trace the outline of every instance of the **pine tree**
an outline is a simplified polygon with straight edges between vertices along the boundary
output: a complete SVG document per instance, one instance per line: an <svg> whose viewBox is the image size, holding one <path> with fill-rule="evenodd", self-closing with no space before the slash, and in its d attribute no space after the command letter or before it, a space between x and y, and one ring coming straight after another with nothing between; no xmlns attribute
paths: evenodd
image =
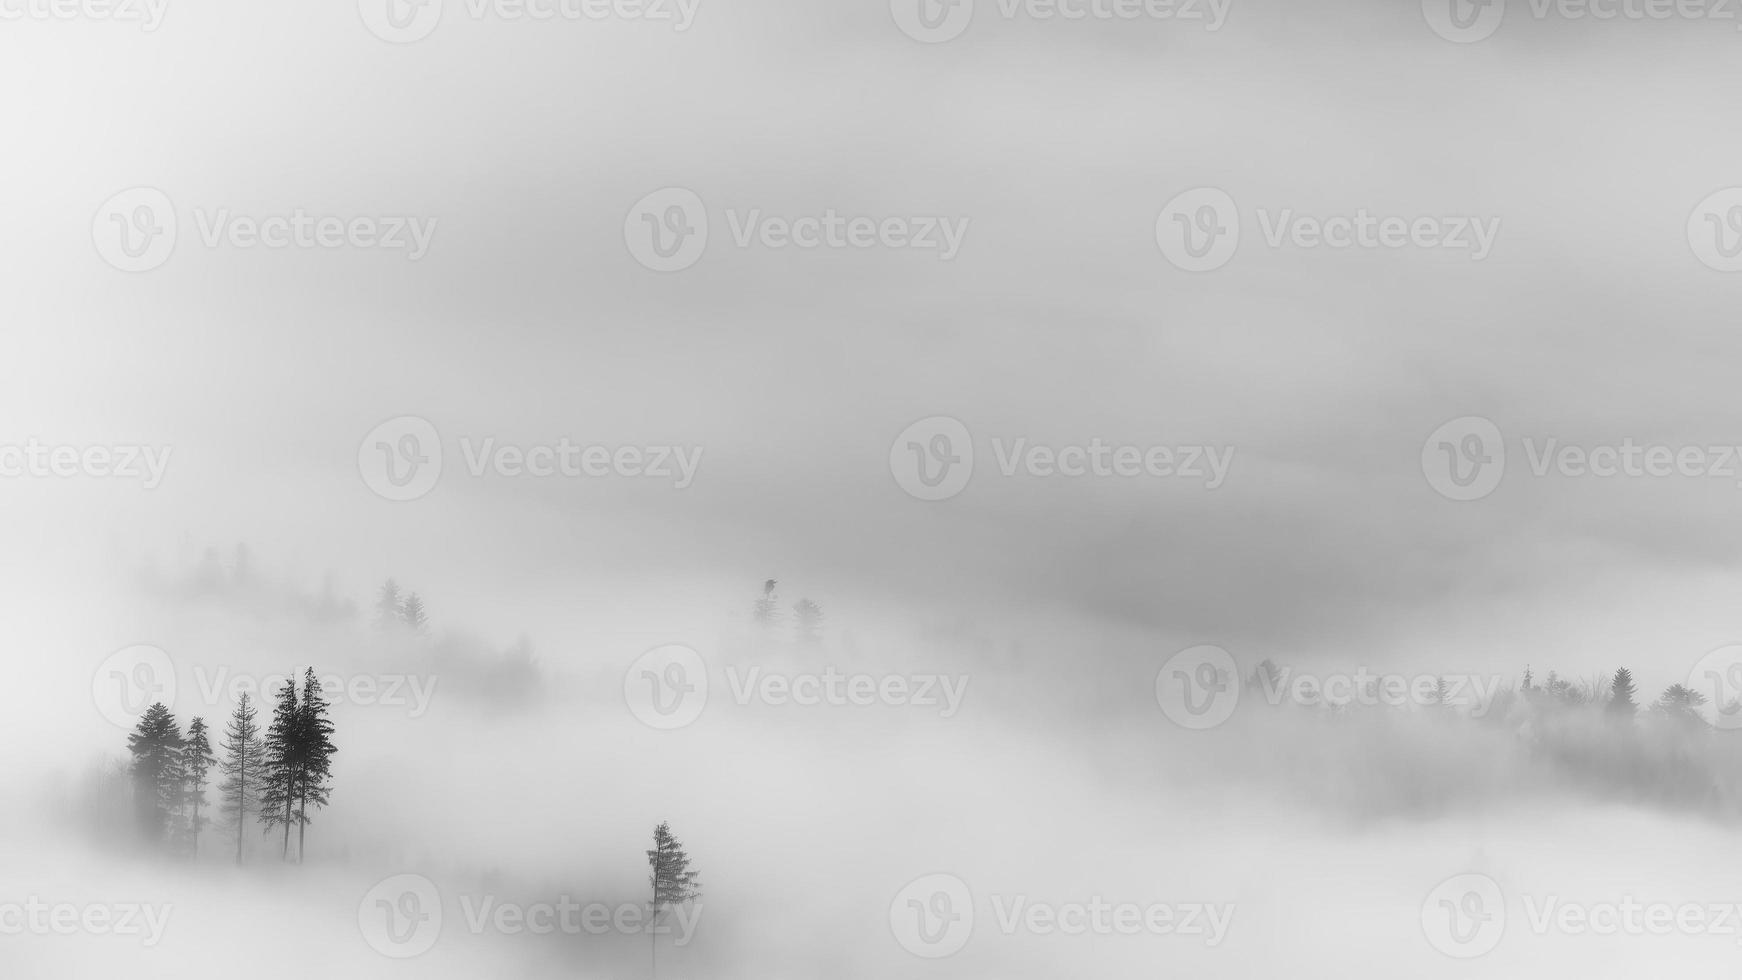
<svg viewBox="0 0 1742 980"><path fill-rule="evenodd" d="M298 701L294 677L291 673L279 693L263 744L264 750L260 787L260 819L268 833L275 826L283 826L281 860L288 860L289 836L303 773L306 740L302 730L303 714Z"/></svg>
<svg viewBox="0 0 1742 980"><path fill-rule="evenodd" d="M375 628L384 630L401 623L401 601L399 587L391 577L380 587L375 607Z"/></svg>
<svg viewBox="0 0 1742 980"><path fill-rule="evenodd" d="M1617 670L1611 686L1611 696L1606 708L1610 714L1621 720L1633 720L1637 710L1634 684L1629 670L1624 667Z"/></svg>
<svg viewBox="0 0 1742 980"><path fill-rule="evenodd" d="M263 765L263 748L259 739L259 728L255 722L256 712L249 695L242 692L225 733L226 740L222 747L227 754L219 766L225 778L219 786L225 823L234 829L236 837L236 862L242 863L245 832L249 817L259 813L258 797Z"/></svg>
<svg viewBox="0 0 1742 980"><path fill-rule="evenodd" d="M655 848L645 852L651 869L650 882L652 890L651 913L649 925L650 943L650 963L656 977L656 927L661 913L666 909L701 897L697 872L689 869L689 858L681 844L671 833L668 823L662 822L654 830Z"/></svg>
<svg viewBox="0 0 1742 980"><path fill-rule="evenodd" d="M202 809L204 804L209 770L216 762L208 738L206 725L202 717L195 716L190 723L181 756L181 765L187 803L192 810L188 826L192 856L197 858L199 837L203 827Z"/></svg>
<svg viewBox="0 0 1742 980"><path fill-rule="evenodd" d="M148 840L157 843L163 840L170 825L171 815L180 810L182 774L180 753L185 742L174 716L162 702L156 702L148 708L128 738L128 745L131 756L136 811L140 828Z"/></svg>
<svg viewBox="0 0 1742 980"><path fill-rule="evenodd" d="M807 598L801 598L793 607L795 615L794 633L796 641L802 645L812 645L820 641L823 619L822 608Z"/></svg>
<svg viewBox="0 0 1742 980"><path fill-rule="evenodd" d="M762 593L756 600L753 610L753 618L756 624L764 629L769 629L773 627L778 617L778 598L775 591L776 581L770 578L764 582Z"/></svg>
<svg viewBox="0 0 1742 980"><path fill-rule="evenodd" d="M304 841L309 820L307 810L311 803L318 808L326 806L330 799L331 758L338 750L330 738L335 728L327 715L330 705L324 698L321 685L311 666L304 673L304 692L298 728L302 740L301 771L297 812L300 863L304 856Z"/></svg>
<svg viewBox="0 0 1742 980"><path fill-rule="evenodd" d="M416 634L421 635L427 632L427 618L421 598L417 593L413 592L407 596L403 603L402 614L404 625Z"/></svg>

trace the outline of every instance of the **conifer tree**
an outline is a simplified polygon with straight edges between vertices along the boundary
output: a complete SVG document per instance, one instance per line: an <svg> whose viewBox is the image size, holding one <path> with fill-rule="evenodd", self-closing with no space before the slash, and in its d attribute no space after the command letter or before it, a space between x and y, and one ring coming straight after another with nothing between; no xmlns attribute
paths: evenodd
<svg viewBox="0 0 1742 980"><path fill-rule="evenodd" d="M778 617L778 599L776 591L776 580L770 579L764 582L761 595L756 599L753 609L753 620L760 627L766 630L774 626Z"/></svg>
<svg viewBox="0 0 1742 980"><path fill-rule="evenodd" d="M128 738L128 745L131 756L136 812L141 830L150 842L162 842L170 825L170 816L180 809L182 774L180 754L184 744L182 733L173 715L162 702L155 702L148 708Z"/></svg>
<svg viewBox="0 0 1742 980"><path fill-rule="evenodd" d="M793 607L795 617L794 628L795 640L801 645L813 645L820 641L823 621L823 613L820 606L807 598L801 598Z"/></svg>
<svg viewBox="0 0 1742 980"><path fill-rule="evenodd" d="M309 820L307 809L311 803L318 808L326 806L330 799L331 758L338 751L331 738L334 727L327 715L330 705L324 698L321 684L312 667L304 672L304 693L299 715L298 731L301 742L301 774L298 785L297 819L299 842L299 864L304 856L304 841Z"/></svg>
<svg viewBox="0 0 1742 980"><path fill-rule="evenodd" d="M260 819L268 833L275 826L283 826L281 860L288 860L288 843L302 781L306 740L302 729L303 715L298 701L294 674L290 674L279 692L263 744L264 751L260 787Z"/></svg>
<svg viewBox="0 0 1742 980"><path fill-rule="evenodd" d="M195 716L190 723L181 756L181 766L185 789L185 801L192 808L188 826L192 856L197 858L199 837L203 827L202 809L204 805L209 769L218 762L213 755L204 718Z"/></svg>
<svg viewBox="0 0 1742 980"><path fill-rule="evenodd" d="M249 818L259 812L258 798L263 766L263 748L259 739L259 728L255 721L256 711L248 694L242 692L225 733L226 740L222 747L226 754L219 767L225 778L220 784L221 804L226 824L233 828L236 838L236 862L242 864L245 833Z"/></svg>
<svg viewBox="0 0 1742 980"><path fill-rule="evenodd" d="M394 579L389 578L380 588L375 606L375 628L384 630L397 625L401 622L401 601L399 587Z"/></svg>
<svg viewBox="0 0 1742 980"><path fill-rule="evenodd" d="M1624 667L1617 670L1611 686L1611 697L1606 707L1609 713L1618 719L1625 720L1633 720L1637 710L1634 683L1629 670Z"/></svg>
<svg viewBox="0 0 1742 980"><path fill-rule="evenodd" d="M697 872L689 869L690 859L680 843L671 832L668 823L663 822L654 829L655 848L645 852L651 869L650 880L652 895L649 926L650 940L650 964L656 977L656 927L661 913L671 907L701 897Z"/></svg>
<svg viewBox="0 0 1742 980"><path fill-rule="evenodd" d="M408 595L404 601L402 609L403 624L414 633L421 635L427 632L427 619L423 602L417 593L413 592Z"/></svg>

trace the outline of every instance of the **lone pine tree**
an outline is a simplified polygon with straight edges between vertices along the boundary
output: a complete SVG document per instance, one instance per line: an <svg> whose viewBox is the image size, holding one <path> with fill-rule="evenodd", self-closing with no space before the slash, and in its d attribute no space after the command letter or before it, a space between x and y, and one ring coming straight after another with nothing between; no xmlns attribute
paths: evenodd
<svg viewBox="0 0 1742 980"><path fill-rule="evenodd" d="M288 860L289 829L296 818L296 804L300 791L307 741L302 730L303 717L292 672L278 694L272 718L264 740L260 787L260 818L267 833L277 826L283 826L281 860Z"/></svg>
<svg viewBox="0 0 1742 980"><path fill-rule="evenodd" d="M651 869L650 882L652 891L651 912L649 924L650 944L650 967L656 976L656 952L657 926L661 912L668 908L701 897L697 872L689 869L690 859L680 843L670 831L668 823L663 822L654 829L655 848L645 852Z"/></svg>
<svg viewBox="0 0 1742 980"><path fill-rule="evenodd" d="M196 716L191 720L181 755L181 766L185 790L185 803L192 808L188 826L191 854L197 858L199 837L203 827L202 809L204 804L209 770L218 761L213 757L204 718Z"/></svg>
<svg viewBox="0 0 1742 980"><path fill-rule="evenodd" d="M318 808L328 805L330 796L331 757L339 751L330 738L335 728L327 715L329 704L325 701L321 683L310 667L305 671L303 700L300 708L297 731L301 740L300 773L298 784L297 816L299 847L299 863L303 860L306 829L309 822L307 810L311 803Z"/></svg>
<svg viewBox="0 0 1742 980"><path fill-rule="evenodd" d="M148 708L128 738L136 813L141 832L153 843L162 842L169 827L171 815L180 809L182 798L181 752L184 740L174 716L162 702L156 702Z"/></svg>
<svg viewBox="0 0 1742 980"><path fill-rule="evenodd" d="M245 833L249 818L259 812L259 797L264 751L260 741L255 709L248 694L242 692L225 733L226 742L222 746L226 754L219 767L225 778L220 784L221 808L227 825L233 828L236 838L236 863L242 863Z"/></svg>

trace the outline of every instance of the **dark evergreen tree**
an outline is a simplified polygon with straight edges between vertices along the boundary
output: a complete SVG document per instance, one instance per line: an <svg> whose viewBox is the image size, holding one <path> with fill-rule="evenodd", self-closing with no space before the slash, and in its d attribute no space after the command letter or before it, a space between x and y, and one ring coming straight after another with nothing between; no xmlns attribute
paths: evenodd
<svg viewBox="0 0 1742 980"><path fill-rule="evenodd" d="M282 826L281 860L287 860L290 829L295 819L303 772L307 739L302 728L304 717L297 696L294 674L290 674L279 692L263 744L264 751L260 787L260 819L267 833L277 826Z"/></svg>
<svg viewBox="0 0 1742 980"><path fill-rule="evenodd" d="M171 817L180 810L183 799L181 757L184 739L174 716L162 702L156 702L148 708L128 738L136 812L140 829L146 839L154 843L163 842L171 825Z"/></svg>
<svg viewBox="0 0 1742 980"><path fill-rule="evenodd" d="M427 617L421 597L414 591L405 598L402 608L402 617L404 625L414 633L421 635L427 632Z"/></svg>
<svg viewBox="0 0 1742 980"><path fill-rule="evenodd" d="M213 755L204 719L196 716L190 723L181 756L181 762L186 804L191 810L188 823L191 854L197 858L199 837L203 827L202 811L205 803L209 769L218 762Z"/></svg>
<svg viewBox="0 0 1742 980"><path fill-rule="evenodd" d="M1611 694L1606 707L1611 716L1621 720L1633 720L1637 710L1634 683L1629 670L1624 667L1617 670L1611 685Z"/></svg>
<svg viewBox="0 0 1742 980"><path fill-rule="evenodd" d="M697 872L689 868L690 859L680 843L671 832L668 823L662 822L654 830L655 848L645 852L651 869L650 882L652 891L651 914L649 923L650 945L650 962L656 977L656 927L662 912L672 907L701 897Z"/></svg>
<svg viewBox="0 0 1742 980"><path fill-rule="evenodd" d="M246 828L251 817L258 814L264 751L259 738L259 728L255 721L256 711L248 694L242 693L225 732L226 740L222 747L226 754L219 767L225 778L220 784L221 806L226 825L233 828L236 838L236 862L242 863Z"/></svg>
<svg viewBox="0 0 1742 980"><path fill-rule="evenodd" d="M318 808L326 806L330 799L331 758L338 751L331 738L335 728L327 715L330 705L324 698L321 684L312 667L305 670L303 698L298 728L302 742L301 765L297 811L300 863L304 856L304 842L309 818L306 812L311 804Z"/></svg>

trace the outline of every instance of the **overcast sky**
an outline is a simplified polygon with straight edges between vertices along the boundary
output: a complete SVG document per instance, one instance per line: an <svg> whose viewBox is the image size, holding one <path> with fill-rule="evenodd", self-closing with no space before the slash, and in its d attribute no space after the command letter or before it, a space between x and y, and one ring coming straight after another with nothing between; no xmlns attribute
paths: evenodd
<svg viewBox="0 0 1742 980"><path fill-rule="evenodd" d="M626 582L799 580L843 610L897 603L1114 621L1155 645L1071 655L1148 658L1189 643L1219 643L1239 656L1595 670L1632 662L1655 688L1738 630L1738 478L1532 477L1521 440L1700 447L1742 442L1735 278L1705 266L1688 243L1688 215L1712 192L1742 182L1732 94L1742 70L1734 22L1535 24L1519 4L1491 39L1460 45L1435 36L1416 3L1235 2L1224 25L1006 19L986 0L960 38L924 45L899 30L886 2L703 2L687 32L639 21L476 21L454 0L431 36L401 45L373 36L351 3L213 9L171 2L160 28L24 20L0 25L5 358L0 360L0 441L172 446L164 483L0 480L9 550L47 562L244 540L275 563L359 583L414 570L449 609L484 628L509 628L527 615L497 602L528 583L575 599ZM458 440L702 447L691 487L653 480L467 477ZM1177 478L1002 477L993 438L1046 444L1233 447L1222 486ZM302 209L313 214L434 219L428 252L206 247L199 227L221 209L259 219ZM1490 251L1270 247L1263 224L1291 215L1453 216L1500 223ZM958 255L894 248L798 250L734 245L733 220L824 214L967 221ZM381 421L411 414L437 427L447 456L441 483L421 500L386 502L358 477L358 443ZM976 443L974 479L951 500L917 501L890 474L890 444L909 423L938 415L961 420ZM168 195L180 225L174 255L150 272L118 272L93 245L93 219L112 194L143 185ZM643 196L666 186L694 190L710 215L707 252L682 272L649 271L625 243L625 217ZM1422 444L1447 420L1490 418L1506 437L1506 477L1483 500L1449 501L1422 474ZM1179 269L1157 244L1157 218L1177 193L1219 187L1238 204L1243 239L1231 262L1207 273Z"/></svg>

